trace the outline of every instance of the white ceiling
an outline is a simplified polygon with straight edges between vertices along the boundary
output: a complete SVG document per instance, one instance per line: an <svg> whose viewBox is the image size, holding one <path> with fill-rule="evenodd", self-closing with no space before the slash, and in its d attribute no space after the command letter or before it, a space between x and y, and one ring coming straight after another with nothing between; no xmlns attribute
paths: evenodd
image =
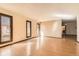
<svg viewBox="0 0 79 59"><path fill-rule="evenodd" d="M76 16L79 12L79 4L63 4L49 3L50 4L46 3L43 4L39 3L35 4L31 3L32 4L24 3L20 3L12 4L13 3L6 4L2 4L4 3L0 4L0 7L5 8L5 9L13 11L23 15L27 17L28 17L42 21L49 20L51 20L56 17L55 15L59 14L63 14Z"/></svg>

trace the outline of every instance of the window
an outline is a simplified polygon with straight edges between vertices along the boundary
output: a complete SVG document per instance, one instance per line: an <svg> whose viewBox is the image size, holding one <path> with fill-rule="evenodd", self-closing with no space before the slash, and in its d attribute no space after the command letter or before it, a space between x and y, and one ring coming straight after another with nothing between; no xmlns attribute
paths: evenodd
<svg viewBox="0 0 79 59"><path fill-rule="evenodd" d="M12 16L0 13L0 44L10 42L12 41Z"/></svg>
<svg viewBox="0 0 79 59"><path fill-rule="evenodd" d="M26 24L26 38L32 37L31 36L31 21L28 21L27 19Z"/></svg>

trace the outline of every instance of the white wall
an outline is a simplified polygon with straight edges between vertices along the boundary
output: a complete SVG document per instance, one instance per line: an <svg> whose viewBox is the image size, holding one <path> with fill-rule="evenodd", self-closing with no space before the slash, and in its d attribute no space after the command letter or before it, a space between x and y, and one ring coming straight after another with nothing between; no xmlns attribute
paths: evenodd
<svg viewBox="0 0 79 59"><path fill-rule="evenodd" d="M60 38L62 37L62 33L61 26L62 23L61 20L56 20L54 21L46 21L41 23L41 31L42 35L47 36L55 37Z"/></svg>

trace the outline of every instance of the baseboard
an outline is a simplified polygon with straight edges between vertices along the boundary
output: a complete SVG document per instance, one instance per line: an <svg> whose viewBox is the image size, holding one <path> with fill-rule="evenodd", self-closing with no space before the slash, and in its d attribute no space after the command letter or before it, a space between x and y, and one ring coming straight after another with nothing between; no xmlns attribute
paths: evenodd
<svg viewBox="0 0 79 59"><path fill-rule="evenodd" d="M47 36L44 37L55 38L60 39L62 38L57 37Z"/></svg>
<svg viewBox="0 0 79 59"><path fill-rule="evenodd" d="M8 44L1 46L0 47L0 48L5 47L11 45L18 43L29 40L29 39L38 38L36 37L30 37L32 38L27 38L23 40L15 42Z"/></svg>

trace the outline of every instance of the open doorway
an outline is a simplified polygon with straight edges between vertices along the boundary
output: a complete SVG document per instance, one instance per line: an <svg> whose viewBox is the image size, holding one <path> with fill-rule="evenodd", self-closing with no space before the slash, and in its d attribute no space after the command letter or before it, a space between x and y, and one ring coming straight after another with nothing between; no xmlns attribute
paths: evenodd
<svg viewBox="0 0 79 59"><path fill-rule="evenodd" d="M71 39L75 41L77 40L77 19L76 18L74 19L70 19L66 20L68 19L63 19L62 22L62 30L63 28L62 33L62 37L68 39L66 38Z"/></svg>

